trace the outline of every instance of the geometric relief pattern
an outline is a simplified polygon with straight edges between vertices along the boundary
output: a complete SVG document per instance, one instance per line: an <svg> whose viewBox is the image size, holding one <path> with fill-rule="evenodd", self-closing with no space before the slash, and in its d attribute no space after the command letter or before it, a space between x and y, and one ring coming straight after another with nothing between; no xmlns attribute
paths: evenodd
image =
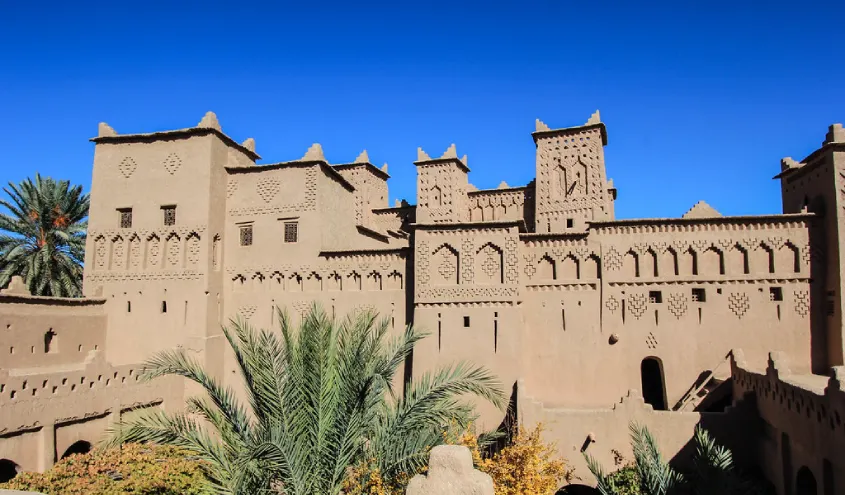
<svg viewBox="0 0 845 495"><path fill-rule="evenodd" d="M147 262L148 266L154 267L160 265L160 258L161 250L160 241L157 236L152 236L148 241L148 255Z"/></svg>
<svg viewBox="0 0 845 495"><path fill-rule="evenodd" d="M795 309L796 313L802 317L806 317L809 311L809 291L795 291L794 294L795 305Z"/></svg>
<svg viewBox="0 0 845 495"><path fill-rule="evenodd" d="M618 300L612 295L610 296L609 296L605 303L606 308L612 313L613 312L618 308L620 304Z"/></svg>
<svg viewBox="0 0 845 495"><path fill-rule="evenodd" d="M133 174L137 167L136 162L130 157L126 157L119 163L118 168L121 173L125 178L129 178Z"/></svg>
<svg viewBox="0 0 845 495"><path fill-rule="evenodd" d="M271 177L262 177L257 184L257 192L262 199L266 202L270 202L278 192L280 188L280 183L278 179Z"/></svg>
<svg viewBox="0 0 845 495"><path fill-rule="evenodd" d="M611 246L605 254L604 257L605 261L605 265L608 270L614 271L620 269L622 265L622 258L619 252L615 248Z"/></svg>
<svg viewBox="0 0 845 495"><path fill-rule="evenodd" d="M124 241L122 237L117 237L113 240L113 244L112 269L120 269L124 267Z"/></svg>
<svg viewBox="0 0 845 495"><path fill-rule="evenodd" d="M499 286L484 287L474 286L465 286L461 287L436 287L426 288L419 291L418 296L420 300L431 300L433 299L447 301L462 300L474 298L484 298L497 299L514 297L518 295L518 291L516 287Z"/></svg>
<svg viewBox="0 0 845 495"><path fill-rule="evenodd" d="M246 305L248 306L244 306L240 307L238 312L246 319L250 319L255 313L257 309L258 308L254 305Z"/></svg>
<svg viewBox="0 0 845 495"><path fill-rule="evenodd" d="M482 284L497 284L502 283L503 278L502 269L503 256L501 250L492 243L487 243L476 253L474 262L478 264L479 269L475 274L476 282Z"/></svg>
<svg viewBox="0 0 845 495"><path fill-rule="evenodd" d="M647 302L645 294L641 293L637 293L628 295L628 305L633 316L638 319L643 315L646 310L647 306Z"/></svg>
<svg viewBox="0 0 845 495"><path fill-rule="evenodd" d="M95 257L96 261L95 263L98 267L103 268L105 267L106 258L107 250L106 241L104 237L100 236L95 241Z"/></svg>
<svg viewBox="0 0 845 495"><path fill-rule="evenodd" d="M519 280L518 265L518 246L517 239L513 237L508 237L505 242L505 260L504 275L505 283L510 284L517 284Z"/></svg>
<svg viewBox="0 0 845 495"><path fill-rule="evenodd" d="M191 234L187 242L187 259L188 263L193 264L197 264L199 261L200 247L200 240L197 234Z"/></svg>
<svg viewBox="0 0 845 495"><path fill-rule="evenodd" d="M238 187L238 183L237 179L231 178L230 178L227 184L227 198L231 198L233 194L237 191Z"/></svg>
<svg viewBox="0 0 845 495"><path fill-rule="evenodd" d="M743 292L732 292L729 296L729 307L738 318L742 318L750 307L750 302L747 294Z"/></svg>
<svg viewBox="0 0 845 495"><path fill-rule="evenodd" d="M459 262L459 257L457 252L448 244L443 244L432 254L432 269L437 271L431 274L438 278L437 285L455 285L459 284L458 268Z"/></svg>
<svg viewBox="0 0 845 495"><path fill-rule="evenodd" d="M418 250L419 256L418 264L419 268L419 273L417 274L420 284L424 285L429 283L430 279L429 270L429 260L428 243L425 241L420 241Z"/></svg>
<svg viewBox="0 0 845 495"><path fill-rule="evenodd" d="M687 299L685 294L680 292L670 294L668 301L668 308L670 312L679 319L686 313L687 309Z"/></svg>
<svg viewBox="0 0 845 495"><path fill-rule="evenodd" d="M130 240L130 249L129 247L130 266L133 268L138 268L141 262L141 244L140 239L136 234Z"/></svg>
<svg viewBox="0 0 845 495"><path fill-rule="evenodd" d="M172 266L176 266L179 264L180 256L180 237L176 234L171 234L167 239L166 247L167 255L167 259L168 263Z"/></svg>
<svg viewBox="0 0 845 495"><path fill-rule="evenodd" d="M525 264L524 273L531 279L537 270L535 263L536 255L533 254L524 256Z"/></svg>
<svg viewBox="0 0 845 495"><path fill-rule="evenodd" d="M473 241L469 237L462 240L462 255L461 264L463 269L461 275L461 279L464 284L472 284L475 278L474 273L474 259L473 255L474 249Z"/></svg>
<svg viewBox="0 0 845 495"><path fill-rule="evenodd" d="M167 156L163 163L165 170L171 175L175 174L181 166L182 162L178 155L172 153Z"/></svg>
<svg viewBox="0 0 845 495"><path fill-rule="evenodd" d="M658 342L656 338L652 332L649 332L649 333L646 338L646 343L648 348L651 349L656 349Z"/></svg>

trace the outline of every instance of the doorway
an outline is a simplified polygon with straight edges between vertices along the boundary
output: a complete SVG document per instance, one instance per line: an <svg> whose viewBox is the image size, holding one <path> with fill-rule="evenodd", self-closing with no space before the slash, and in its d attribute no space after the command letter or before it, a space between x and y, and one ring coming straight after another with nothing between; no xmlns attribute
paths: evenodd
<svg viewBox="0 0 845 495"><path fill-rule="evenodd" d="M647 357L641 361L641 372L642 392L644 401L652 406L654 410L667 410L667 405L663 368L662 363L659 358L653 357Z"/></svg>

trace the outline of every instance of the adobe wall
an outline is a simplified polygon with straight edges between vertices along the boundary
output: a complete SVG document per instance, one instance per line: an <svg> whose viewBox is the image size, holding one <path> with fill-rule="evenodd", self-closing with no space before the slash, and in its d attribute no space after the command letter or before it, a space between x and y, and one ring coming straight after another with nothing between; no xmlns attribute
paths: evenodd
<svg viewBox="0 0 845 495"><path fill-rule="evenodd" d="M818 493L831 494L845 494L845 431L845 388L843 384L845 367L832 368L829 378L813 375L797 373L790 369L789 359L781 353L771 353L766 368L750 366L742 350L734 350L731 365L734 387L734 403L749 403L760 417L761 428L755 430L758 434L749 439L756 448L755 459L766 475L775 485L780 495L795 493L800 479L809 470L818 488Z"/></svg>
<svg viewBox="0 0 845 495"><path fill-rule="evenodd" d="M700 423L721 444L730 447L738 460L742 461L748 458L748 447L740 440L753 422L753 417L748 411L741 408L730 408L722 413L679 412L655 411L650 405L645 403L639 391L633 388L607 408L583 408L551 407L531 396L531 388L521 381L518 386L519 423L529 429L542 424L544 441L554 444L558 452L574 470L575 479L587 484L595 484L595 480L586 464L584 453L592 456L608 471L612 471L633 460L631 445L631 424L645 426L654 437L664 459L685 465L694 448L693 437L695 426ZM622 463L617 463L617 452L625 459Z"/></svg>
<svg viewBox="0 0 845 495"><path fill-rule="evenodd" d="M0 374L0 458L14 462L20 470L42 471L48 468L76 442L81 441L94 445L101 440L107 426L113 424L122 413L134 408L162 407L164 403L181 405L182 383L178 380L162 380L151 384L138 381L138 365L114 365L107 362L108 346L106 335L106 302L101 299L62 299L30 296L22 293L10 294L7 289L0 297L0 349L16 351L1 361ZM46 331L53 334L48 343L44 338Z"/></svg>

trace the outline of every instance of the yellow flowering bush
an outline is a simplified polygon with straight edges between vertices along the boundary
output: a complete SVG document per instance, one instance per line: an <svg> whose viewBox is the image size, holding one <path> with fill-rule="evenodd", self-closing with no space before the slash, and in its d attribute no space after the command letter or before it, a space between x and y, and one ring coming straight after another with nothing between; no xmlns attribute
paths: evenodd
<svg viewBox="0 0 845 495"><path fill-rule="evenodd" d="M490 457L485 458L480 452L478 437L471 431L464 431L455 436L454 431L447 433L447 441L468 447L472 453L474 463L477 469L488 474L493 478L496 495L543 495L556 493L562 481L570 481L573 472L567 466L565 461L558 456L555 446L542 441L543 424L539 424L532 431L521 427L516 428L508 445Z"/></svg>
<svg viewBox="0 0 845 495"><path fill-rule="evenodd" d="M0 485L0 489L25 490L51 495L210 495L214 493L206 487L202 461L194 460L183 450L174 447L136 444L126 444L118 449L96 450L86 454L75 454L61 460L44 473L21 473L10 481Z"/></svg>

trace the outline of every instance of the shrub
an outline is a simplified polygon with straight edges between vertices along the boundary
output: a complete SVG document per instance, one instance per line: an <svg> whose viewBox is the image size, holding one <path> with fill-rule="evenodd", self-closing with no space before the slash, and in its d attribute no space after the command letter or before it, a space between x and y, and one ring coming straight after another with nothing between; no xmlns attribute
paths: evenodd
<svg viewBox="0 0 845 495"><path fill-rule="evenodd" d="M120 494L143 495L210 495L214 493L208 489L201 461L194 460L183 450L174 447L136 444L126 444L121 448L96 450L86 454L75 454L61 460L44 473L21 473L6 484L0 484L0 489L29 490L49 495L116 495Z"/></svg>
<svg viewBox="0 0 845 495"><path fill-rule="evenodd" d="M555 493L562 481L568 481L572 474L565 461L558 456L555 446L542 440L543 425L539 424L532 430L527 430L521 426L515 429L509 443L499 451L489 456L482 455L479 445L479 437L470 431L464 431L451 441L470 448L477 469L488 474L493 478L496 495L543 495Z"/></svg>

